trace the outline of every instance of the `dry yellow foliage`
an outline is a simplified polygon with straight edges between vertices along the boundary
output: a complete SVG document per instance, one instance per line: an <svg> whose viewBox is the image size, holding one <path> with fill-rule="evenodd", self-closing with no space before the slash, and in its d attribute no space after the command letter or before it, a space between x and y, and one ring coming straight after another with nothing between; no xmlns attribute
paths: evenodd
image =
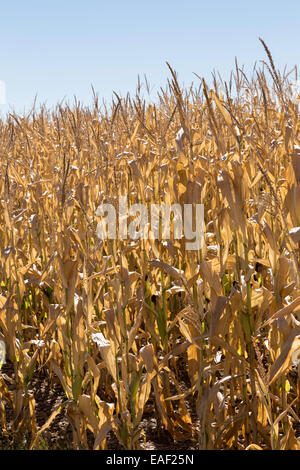
<svg viewBox="0 0 300 470"><path fill-rule="evenodd" d="M161 91L156 104L146 103L140 95L114 100L111 107L99 107L97 99L91 110L79 106L59 106L53 111L42 108L23 117L13 114L0 123L0 337L6 346L7 362L13 365L15 375L9 378L3 365L0 375L0 415L4 439L22 432L28 433L31 447L35 449L41 436L58 414L65 410L72 427L74 449L88 448L87 429L92 433L94 449L106 449L108 432L112 431L126 450L143 447L142 419L149 414L157 417L157 431L167 430L175 442L194 441L202 449L300 449L299 422L300 384L299 365L300 306L299 261L300 247L300 153L298 103L292 100L288 78L279 74L270 63L275 85L269 85L264 68L256 71L255 79L248 80L237 66L234 76L236 93L230 92L232 84L215 84L211 91L203 79L200 89L181 90L172 68L168 91ZM119 196L128 194L128 203L203 203L205 211L205 243L200 251L187 251L183 240L127 239L99 240L96 231L97 222L96 209L103 201L117 205ZM34 394L29 384L42 371L51 379L57 377L65 394L65 401L54 409L41 426L37 427ZM9 410L13 410L13 420L8 420Z"/></svg>

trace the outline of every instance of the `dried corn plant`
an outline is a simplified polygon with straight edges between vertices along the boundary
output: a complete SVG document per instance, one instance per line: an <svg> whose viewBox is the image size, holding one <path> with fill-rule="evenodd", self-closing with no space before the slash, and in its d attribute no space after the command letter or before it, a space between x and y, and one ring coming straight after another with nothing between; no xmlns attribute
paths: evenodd
<svg viewBox="0 0 300 470"><path fill-rule="evenodd" d="M300 146L298 106L291 93L291 74L282 75L275 68L271 54L263 42L269 59L248 79L238 65L228 84L214 77L212 90L202 78L199 88L181 90L176 73L168 64L171 74L167 89L160 92L156 104L148 103L142 98L140 83L135 97L115 97L110 108L100 108L96 95L93 109L85 109L77 103L73 106L59 106L52 112L44 108L22 117L12 113L0 125L0 339L5 342L10 375L3 364L0 374L0 414L3 440L13 440L26 433L30 449L37 448L46 430L60 413L65 413L72 429L74 449L106 449L108 435L115 434L121 448L134 449L145 448L146 436L142 419L155 415L158 435L166 431L178 445L189 440L201 449L300 449L299 405L300 401L300 257ZM205 243L200 251L188 251L181 239L157 240L152 238L100 240L97 235L97 207L105 201L117 206L119 197L126 194L130 204L204 203L205 223ZM33 379L42 373L47 376L50 384L58 381L66 398L48 414L41 425L37 423Z"/></svg>

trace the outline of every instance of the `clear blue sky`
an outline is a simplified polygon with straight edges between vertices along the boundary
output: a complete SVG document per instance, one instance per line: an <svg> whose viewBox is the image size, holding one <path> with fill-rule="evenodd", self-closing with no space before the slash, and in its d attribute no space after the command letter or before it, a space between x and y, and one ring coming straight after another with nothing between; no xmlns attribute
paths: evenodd
<svg viewBox="0 0 300 470"><path fill-rule="evenodd" d="M187 0L183 1L171 0L109 0L44 0L10 0L1 2L0 55L0 80L6 81L7 103L19 113L31 106L36 93L38 102L46 102L50 107L65 97L72 102L74 93L85 105L91 101L91 83L102 98L110 101L113 90L123 94L135 90L138 75L146 74L154 90L165 85L169 73L165 64L166 59L177 70L181 82L189 84L196 79L192 72L208 77L214 68L228 77L236 55L239 63L252 67L256 60L265 59L265 54L257 37L262 37L271 49L276 63L279 67L292 66L300 63L300 0L254 0L246 2L235 0ZM2 105L0 109L4 113L11 107Z"/></svg>

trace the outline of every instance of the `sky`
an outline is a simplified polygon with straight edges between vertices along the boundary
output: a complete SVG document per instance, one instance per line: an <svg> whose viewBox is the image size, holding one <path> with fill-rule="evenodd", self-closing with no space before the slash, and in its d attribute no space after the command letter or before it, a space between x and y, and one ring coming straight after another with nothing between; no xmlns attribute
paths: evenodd
<svg viewBox="0 0 300 470"><path fill-rule="evenodd" d="M209 79L213 70L218 70L227 80L237 57L239 64L251 70L255 62L267 58L258 37L262 37L270 49L276 65L282 70L286 64L289 68L300 64L300 0L254 0L246 2L239 0L187 0L183 1L173 0L122 0L50 0L0 0L0 80L5 83L6 104L0 104L1 114L13 111L21 113L30 109L37 95L36 103L45 103L50 107L63 100L73 103L74 95L85 105L90 105L92 98L91 84L97 93L109 103L114 91L123 96L128 92L135 92L138 77L146 75L151 87L151 99L155 98L156 92L161 87L165 87L170 74L165 62L169 62L177 71L180 82L187 86L198 81L194 73Z"/></svg>

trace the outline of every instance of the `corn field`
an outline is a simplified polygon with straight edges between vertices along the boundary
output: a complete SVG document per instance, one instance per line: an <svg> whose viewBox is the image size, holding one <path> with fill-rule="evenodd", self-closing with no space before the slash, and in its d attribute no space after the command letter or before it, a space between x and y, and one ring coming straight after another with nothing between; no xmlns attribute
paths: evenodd
<svg viewBox="0 0 300 470"><path fill-rule="evenodd" d="M11 112L0 125L0 338L6 349L6 360L0 371L0 447L12 447L23 441L28 449L40 449L56 419L64 415L70 429L70 448L105 450L113 438L119 449L148 449L149 443L144 421L154 420L154 433L162 440L168 436L177 448L212 449L300 449L300 134L298 101L292 97L292 81L297 78L297 69L287 74L276 69L266 45L267 60L247 77L237 63L228 83L213 74L211 87L202 77L192 88L181 89L176 72L169 65L170 78L165 89L160 89L155 104L144 99L140 82L135 95L122 98L115 94L111 106L101 104L95 93L93 106L86 108L77 101L72 105L58 105L53 111L42 106L23 116ZM205 230L203 248L195 251L186 251L184 240L124 239L100 240L97 234L97 207L105 201L117 206L118 197L126 193L130 204L204 204ZM37 414L37 385L41 375L47 382L47 393L60 388L63 399L40 418Z"/></svg>

